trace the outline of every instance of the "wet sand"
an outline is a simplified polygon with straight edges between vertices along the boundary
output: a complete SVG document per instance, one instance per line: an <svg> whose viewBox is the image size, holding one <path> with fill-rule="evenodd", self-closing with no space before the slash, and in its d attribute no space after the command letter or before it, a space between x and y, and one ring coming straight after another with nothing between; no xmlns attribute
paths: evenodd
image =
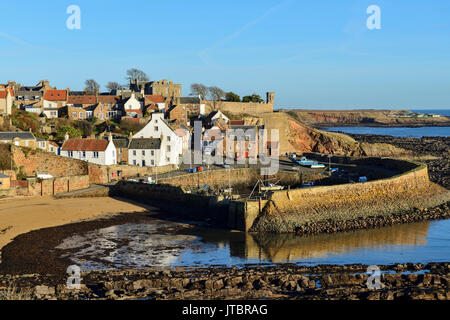
<svg viewBox="0 0 450 320"><path fill-rule="evenodd" d="M51 197L35 197L31 198L22 198L6 199L0 200L0 250L17 236L35 230L63 225L71 223L110 217L118 213L147 212L151 207L142 204L138 204L125 200L109 198L84 198L56 200Z"/></svg>

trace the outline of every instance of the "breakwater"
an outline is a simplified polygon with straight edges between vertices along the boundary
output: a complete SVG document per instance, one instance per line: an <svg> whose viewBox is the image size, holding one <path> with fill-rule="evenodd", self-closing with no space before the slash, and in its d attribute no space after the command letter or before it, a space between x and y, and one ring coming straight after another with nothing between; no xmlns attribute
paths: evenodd
<svg viewBox="0 0 450 320"><path fill-rule="evenodd" d="M448 211L444 204L450 200L449 191L429 181L427 165L408 161L384 158L349 158L341 160L348 164L354 164L367 169L373 167L374 177L376 172L383 172L380 179L362 183L353 183L338 185L291 189L273 192L260 199L227 199L222 196L190 193L183 185L193 185L186 179L172 179L177 182L172 186L168 180L165 184L153 185L125 182L118 183L114 189L114 195L131 198L135 200L153 203L158 202L170 207L177 207L178 214L201 220L210 221L219 226L242 231L282 233L311 233L332 232L375 227L422 220L444 218ZM218 170L209 173L209 181L222 181L226 176L226 170ZM251 169L240 169L234 176L255 179L255 171ZM386 177L386 172L397 172L394 176ZM438 211L424 211L441 205ZM202 186L193 175L192 183Z"/></svg>

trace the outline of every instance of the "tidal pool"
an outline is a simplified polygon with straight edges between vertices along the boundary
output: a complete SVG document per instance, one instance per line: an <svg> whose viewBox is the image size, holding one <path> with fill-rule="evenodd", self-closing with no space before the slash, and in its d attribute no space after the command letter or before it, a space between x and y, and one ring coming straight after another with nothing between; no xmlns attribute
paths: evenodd
<svg viewBox="0 0 450 320"><path fill-rule="evenodd" d="M61 256L69 259L84 269L135 268L144 268L154 266L180 266L197 267L220 266L243 266L247 264L268 264L295 263L305 265L328 264L376 264L381 265L410 262L414 263L443 262L450 262L450 220L416 223L369 230L362 230L329 235L299 236L288 234L283 235L261 234L248 234L180 224L156 220L137 224L123 224L75 235L65 239L57 247Z"/></svg>

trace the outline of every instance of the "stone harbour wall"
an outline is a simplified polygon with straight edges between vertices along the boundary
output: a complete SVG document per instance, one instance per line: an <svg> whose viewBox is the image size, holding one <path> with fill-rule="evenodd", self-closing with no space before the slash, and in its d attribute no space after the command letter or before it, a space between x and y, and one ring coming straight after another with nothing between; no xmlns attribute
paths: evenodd
<svg viewBox="0 0 450 320"><path fill-rule="evenodd" d="M298 189L286 191L278 191L273 193L261 213L255 220L249 231L282 233L297 232L304 230L310 230L312 225L321 230L321 224L343 224L347 221L353 221L373 217L388 217L418 208L431 207L437 206L450 200L449 191L430 182L426 165L416 165L415 169L391 178L361 183ZM411 162L405 163L406 167L410 166Z"/></svg>

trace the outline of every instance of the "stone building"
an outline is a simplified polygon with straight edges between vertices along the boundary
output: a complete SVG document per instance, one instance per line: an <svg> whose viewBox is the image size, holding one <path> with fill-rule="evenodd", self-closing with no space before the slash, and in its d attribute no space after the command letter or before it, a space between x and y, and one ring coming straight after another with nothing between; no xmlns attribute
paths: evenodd
<svg viewBox="0 0 450 320"><path fill-rule="evenodd" d="M169 81L165 79L158 81L141 81L137 80L130 80L130 89L135 92L138 92L144 95L158 95L162 96L166 99L173 99L179 97L181 97L182 93L182 84L174 84L173 81Z"/></svg>
<svg viewBox="0 0 450 320"><path fill-rule="evenodd" d="M131 165L144 167L148 166L152 167L157 166L161 166L166 164L161 152L161 139L157 138L133 138L129 144L128 153L128 163Z"/></svg>
<svg viewBox="0 0 450 320"><path fill-rule="evenodd" d="M17 146L30 148L35 150L36 146L36 139L32 132L0 132L0 143L5 143L12 144Z"/></svg>

